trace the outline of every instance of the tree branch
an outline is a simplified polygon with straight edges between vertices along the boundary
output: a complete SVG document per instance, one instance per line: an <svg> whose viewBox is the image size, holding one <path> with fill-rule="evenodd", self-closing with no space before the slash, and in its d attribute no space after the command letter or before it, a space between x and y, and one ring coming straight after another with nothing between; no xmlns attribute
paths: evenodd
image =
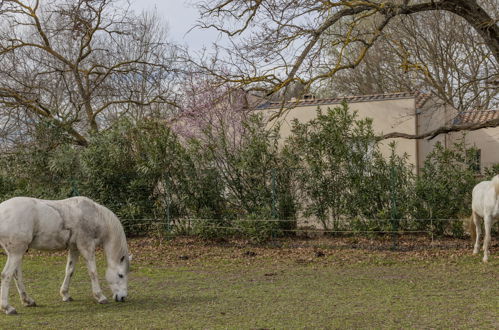
<svg viewBox="0 0 499 330"><path fill-rule="evenodd" d="M378 137L378 141L393 138L416 139L424 139L431 140L441 134L447 134L452 132L467 131L473 131L485 128L490 128L499 127L499 117L494 119L479 123L473 123L458 125L449 125L443 126L431 131L422 134L414 135L398 132L394 132L383 135Z"/></svg>

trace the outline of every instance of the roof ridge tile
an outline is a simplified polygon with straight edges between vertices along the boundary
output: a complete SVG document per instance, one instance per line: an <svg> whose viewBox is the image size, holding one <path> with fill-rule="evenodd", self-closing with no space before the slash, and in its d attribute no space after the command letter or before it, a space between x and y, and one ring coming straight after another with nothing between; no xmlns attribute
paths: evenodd
<svg viewBox="0 0 499 330"><path fill-rule="evenodd" d="M422 102L416 102L416 104L421 103L421 107L426 101L430 95L417 92L393 92L389 93L369 94L363 95L359 95L341 96L330 98L325 98L309 99L305 100L301 99L293 100L289 100L285 102L279 101L274 101L266 102L257 107L259 109L266 109L271 108L274 106L281 105L286 108L294 106L313 105L317 105L331 103L340 103L344 101L364 102L369 101L379 101L396 99L401 98L408 98L415 97L416 99L421 98Z"/></svg>

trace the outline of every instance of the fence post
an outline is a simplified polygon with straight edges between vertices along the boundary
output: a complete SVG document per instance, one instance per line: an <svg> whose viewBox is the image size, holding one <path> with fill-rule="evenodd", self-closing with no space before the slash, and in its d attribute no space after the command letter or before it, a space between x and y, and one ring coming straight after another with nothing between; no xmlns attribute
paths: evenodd
<svg viewBox="0 0 499 330"><path fill-rule="evenodd" d="M165 219L166 221L165 226L165 230L167 234L170 234L171 230L171 212L170 208L171 200L169 185L165 179L163 175L162 182L163 180L164 192L165 212Z"/></svg>
<svg viewBox="0 0 499 330"><path fill-rule="evenodd" d="M394 152L392 148L392 153L390 161L391 166L390 177L390 215L392 227L392 249L395 250L398 244L398 225L399 217L397 208L396 187L397 183L396 170L394 159Z"/></svg>
<svg viewBox="0 0 499 330"><path fill-rule="evenodd" d="M271 181L272 191L271 195L272 199L271 204L272 202L271 209L271 216L273 220L277 220L278 216L277 211L277 195L276 172L275 168L272 168L271 173ZM271 236L274 238L276 235L274 225L272 225Z"/></svg>
<svg viewBox="0 0 499 330"><path fill-rule="evenodd" d="M72 179L71 180L71 190L69 196L70 197L80 196L80 194L78 190L76 180Z"/></svg>
<svg viewBox="0 0 499 330"><path fill-rule="evenodd" d="M430 217L430 227L431 241L431 245L433 245L434 241L434 230L433 221L433 217Z"/></svg>
<svg viewBox="0 0 499 330"><path fill-rule="evenodd" d="M272 168L271 172L271 176L272 194L271 192L272 200L271 211L271 215L273 219L277 219L277 201L276 177L275 168Z"/></svg>

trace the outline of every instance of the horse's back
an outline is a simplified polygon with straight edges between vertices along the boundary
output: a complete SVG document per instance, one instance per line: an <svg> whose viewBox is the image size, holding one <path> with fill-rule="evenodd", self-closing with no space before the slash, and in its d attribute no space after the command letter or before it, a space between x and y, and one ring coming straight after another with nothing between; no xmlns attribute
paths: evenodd
<svg viewBox="0 0 499 330"><path fill-rule="evenodd" d="M499 215L499 202L497 192L497 181L498 179L496 175L491 181L483 181L479 183L473 188L472 195L472 209L478 216L483 217L487 213L495 217Z"/></svg>
<svg viewBox="0 0 499 330"><path fill-rule="evenodd" d="M74 197L62 200L44 200L26 197L15 197L0 204L0 243L5 249L6 244L14 241L34 249L49 250L58 250L65 249L75 244L84 244L91 241L95 245L99 245L106 236L109 230L109 223L114 223L113 231L118 226L123 230L116 216L110 210L86 197Z"/></svg>
<svg viewBox="0 0 499 330"><path fill-rule="evenodd" d="M30 247L37 249L57 250L66 248L70 237L70 230L65 228L64 220L60 212L55 208L47 204L46 201L27 197L15 197L0 204L0 241L6 250L10 246L17 244L21 245L26 244Z"/></svg>
<svg viewBox="0 0 499 330"><path fill-rule="evenodd" d="M25 197L15 197L0 203L0 232L9 228L13 226L18 227L21 229L27 226L32 226L34 218L37 216L36 203L36 199Z"/></svg>
<svg viewBox="0 0 499 330"><path fill-rule="evenodd" d="M0 203L0 244L7 250L14 247L16 243L24 244L28 244L32 241L35 224L34 223L35 214L33 206L34 202L31 198L23 197L16 197Z"/></svg>

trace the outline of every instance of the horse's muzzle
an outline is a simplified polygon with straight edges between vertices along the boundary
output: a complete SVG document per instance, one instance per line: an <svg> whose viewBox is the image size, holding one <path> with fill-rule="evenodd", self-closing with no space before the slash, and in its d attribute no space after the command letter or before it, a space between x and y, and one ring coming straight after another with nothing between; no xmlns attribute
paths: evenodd
<svg viewBox="0 0 499 330"><path fill-rule="evenodd" d="M125 302L125 296L118 297L120 296L116 295L115 294L114 298L116 302Z"/></svg>

